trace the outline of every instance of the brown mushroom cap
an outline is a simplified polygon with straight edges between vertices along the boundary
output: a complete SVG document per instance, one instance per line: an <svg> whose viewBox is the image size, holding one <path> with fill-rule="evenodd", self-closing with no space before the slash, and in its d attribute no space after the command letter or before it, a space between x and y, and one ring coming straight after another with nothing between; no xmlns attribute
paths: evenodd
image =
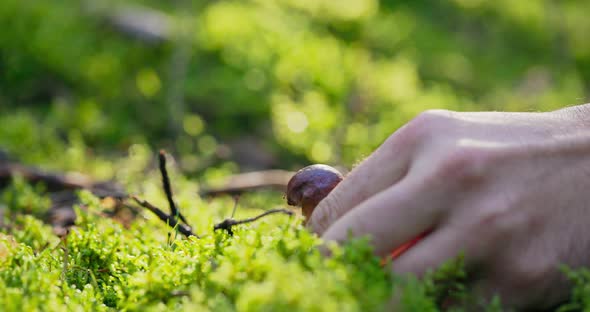
<svg viewBox="0 0 590 312"><path fill-rule="evenodd" d="M289 181L287 187L287 204L302 207L302 212L306 219L308 220L317 204L330 193L343 178L343 175L337 170L330 166L322 164L315 164L306 167L298 171Z"/></svg>

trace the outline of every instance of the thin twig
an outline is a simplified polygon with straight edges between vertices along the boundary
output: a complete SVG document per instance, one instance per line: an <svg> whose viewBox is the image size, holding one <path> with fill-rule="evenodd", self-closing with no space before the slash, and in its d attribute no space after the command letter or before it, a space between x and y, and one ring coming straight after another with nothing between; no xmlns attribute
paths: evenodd
<svg viewBox="0 0 590 312"><path fill-rule="evenodd" d="M190 293L188 291L180 290L174 290L170 292L170 296L173 297L190 297Z"/></svg>
<svg viewBox="0 0 590 312"><path fill-rule="evenodd" d="M229 217L233 219L234 216L238 206L239 198L240 200L240 195L235 195L234 198L234 205L231 216Z"/></svg>
<svg viewBox="0 0 590 312"><path fill-rule="evenodd" d="M199 192L201 197L214 197L224 195L238 195L249 192L268 189L270 190L285 191L288 182L295 172L293 172L282 170L265 170L263 171L259 171L237 174L230 177L223 186L216 188L205 189Z"/></svg>
<svg viewBox="0 0 590 312"><path fill-rule="evenodd" d="M63 258L62 277L64 280L67 278L68 265L69 257L69 250L67 244L67 235L65 235L61 238L61 242L63 245L63 247L62 247L64 251Z"/></svg>
<svg viewBox="0 0 590 312"><path fill-rule="evenodd" d="M279 208L280 209L271 209L257 216L251 218L240 220L235 220L235 225L236 225L253 222L258 220L259 219L268 215L278 213L282 213L291 216L294 214L291 210Z"/></svg>
<svg viewBox="0 0 590 312"><path fill-rule="evenodd" d="M164 150L160 150L159 155L159 166L162 178L163 187L168 201L172 216L177 217L186 224L189 224L184 217L177 208L177 207L174 201L168 173L166 167L166 153Z"/></svg>
<svg viewBox="0 0 590 312"><path fill-rule="evenodd" d="M237 225L254 222L263 217L273 214L278 213L282 213L290 216L294 215L292 211L287 209L271 209L259 215L254 217L240 220L227 219L218 224L214 225L214 230L218 230L222 229L227 231L231 235L233 234L232 227Z"/></svg>
<svg viewBox="0 0 590 312"><path fill-rule="evenodd" d="M193 233L191 229L187 226L178 222L174 217L165 213L160 209L156 207L150 203L144 200L142 200L135 196L130 197L133 198L137 204L149 210L155 214L159 219L168 224L171 228L175 228L179 232L187 237L192 236L199 238L199 236Z"/></svg>

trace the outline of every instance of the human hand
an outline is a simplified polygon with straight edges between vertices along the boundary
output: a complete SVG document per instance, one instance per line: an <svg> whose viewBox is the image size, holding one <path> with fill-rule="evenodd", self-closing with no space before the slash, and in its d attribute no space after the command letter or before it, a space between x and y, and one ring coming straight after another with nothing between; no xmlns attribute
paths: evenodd
<svg viewBox="0 0 590 312"><path fill-rule="evenodd" d="M573 268L590 265L590 135L586 121L590 119L590 106L584 105L547 113L463 113L444 111L427 111L394 133L370 156L359 165L317 206L307 224L327 241L344 241L350 236L369 236L377 254L383 256L421 233L433 231L392 263L395 273L413 273L421 275L464 251L467 271L474 273L468 289L488 298L498 293L505 305L518 308L549 307L567 298L569 290L567 282L559 268L562 263Z"/></svg>

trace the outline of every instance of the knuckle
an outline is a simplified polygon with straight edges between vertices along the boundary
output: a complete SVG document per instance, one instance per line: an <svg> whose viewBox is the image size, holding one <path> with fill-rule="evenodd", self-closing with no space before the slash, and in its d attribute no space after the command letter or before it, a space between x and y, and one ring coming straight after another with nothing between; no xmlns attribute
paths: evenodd
<svg viewBox="0 0 590 312"><path fill-rule="evenodd" d="M423 140L436 133L436 129L449 123L453 118L454 112L446 110L428 110L421 113L393 134L386 140L385 144L390 144L397 146L400 142L410 144Z"/></svg>
<svg viewBox="0 0 590 312"><path fill-rule="evenodd" d="M485 229L488 234L487 237L495 239L498 239L505 236L503 235L511 230L510 222L508 222L509 216L508 212L504 209L494 209L493 211L489 211L481 214L478 221L475 226L480 229Z"/></svg>
<svg viewBox="0 0 590 312"><path fill-rule="evenodd" d="M546 261L540 260L544 257L536 257L537 260L533 261L524 261L519 259L512 262L512 265L510 274L518 281L523 285L537 285L547 279L551 272L554 267L546 263Z"/></svg>
<svg viewBox="0 0 590 312"><path fill-rule="evenodd" d="M451 123L454 119L455 112L449 110L437 109L431 109L423 112L416 116L410 123L414 126L418 128L431 130Z"/></svg>
<svg viewBox="0 0 590 312"><path fill-rule="evenodd" d="M454 112L449 110L441 109L430 109L424 111L419 114L418 115L415 119L418 122L433 122L447 119L452 118Z"/></svg>
<svg viewBox="0 0 590 312"><path fill-rule="evenodd" d="M510 236L513 229L509 220L511 218L510 213L507 209L494 203L482 203L477 206L471 207L464 207L457 212L463 216L459 222L465 226L466 232L478 233L468 239L478 250L482 248L491 252L496 252L502 245L506 238Z"/></svg>
<svg viewBox="0 0 590 312"><path fill-rule="evenodd" d="M531 226L537 223L535 216L532 216L525 210L519 208L523 206L523 198L516 193L508 192L495 194L494 199L488 201L480 208L479 221L480 225L490 228L494 232L502 234L503 233L508 235L519 234L532 230Z"/></svg>
<svg viewBox="0 0 590 312"><path fill-rule="evenodd" d="M503 253L505 248L505 244L511 237L512 230L508 225L505 214L499 210L498 212L481 213L474 217L468 217L462 220L466 223L456 225L463 228L466 233L471 233L474 235L470 235L465 238L465 248L470 253L470 257L475 260L487 263L497 258L499 254Z"/></svg>
<svg viewBox="0 0 590 312"><path fill-rule="evenodd" d="M523 230L524 223L527 222L525 215L516 211L511 203L504 203L497 201L491 203L486 207L480 207L479 212L473 224L473 229L474 233L478 233L478 239L482 245L491 250L498 251L509 247L506 242L519 235Z"/></svg>
<svg viewBox="0 0 590 312"><path fill-rule="evenodd" d="M445 183L451 182L465 188L473 187L483 181L493 165L493 155L487 151L476 148L468 147L454 147L450 153L443 157L435 168L434 175Z"/></svg>

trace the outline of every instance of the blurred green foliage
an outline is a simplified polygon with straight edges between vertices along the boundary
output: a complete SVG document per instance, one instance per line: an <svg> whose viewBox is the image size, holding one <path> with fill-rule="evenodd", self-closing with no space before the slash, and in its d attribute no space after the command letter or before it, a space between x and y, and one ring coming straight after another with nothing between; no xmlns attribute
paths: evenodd
<svg viewBox="0 0 590 312"><path fill-rule="evenodd" d="M181 153L194 156L183 160L186 168L197 170L199 160L207 163L226 141L249 134L257 138L286 165L296 159L350 165L379 145L394 130L425 109L440 108L459 110L547 110L587 101L590 81L590 43L585 35L590 31L590 22L584 14L590 7L587 1L560 1L538 0L525 2L464 0L428 2L421 1L329 0L176 1L172 3L151 0L135 1L55 1L39 3L16 0L4 0L0 6L0 70L0 109L4 119L23 118L22 112L33 113L35 127L55 129L63 138L76 131L90 147L119 149L144 140L154 145L173 147ZM123 21L138 20L141 27L161 34L160 39L147 39L120 25Z"/></svg>

